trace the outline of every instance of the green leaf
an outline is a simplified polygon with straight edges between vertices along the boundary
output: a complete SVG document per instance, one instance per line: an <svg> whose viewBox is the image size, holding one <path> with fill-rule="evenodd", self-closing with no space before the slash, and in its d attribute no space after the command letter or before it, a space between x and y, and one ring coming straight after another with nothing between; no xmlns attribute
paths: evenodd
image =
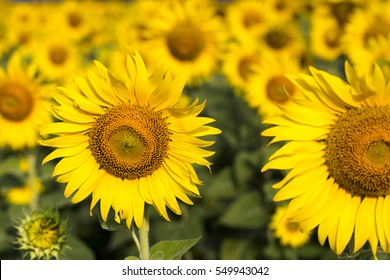
<svg viewBox="0 0 390 280"><path fill-rule="evenodd" d="M70 247L65 247L62 251L59 258L62 260L91 260L95 259L95 256L91 248L90 248L80 239L75 236L71 235L73 236L69 236L67 240L67 245Z"/></svg>
<svg viewBox="0 0 390 280"><path fill-rule="evenodd" d="M236 201L233 202L222 217L219 222L223 225L228 227L248 229L252 229L259 228L267 223L267 215L264 210L261 206L261 198L259 194L254 192L246 192L239 196Z"/></svg>
<svg viewBox="0 0 390 280"><path fill-rule="evenodd" d="M53 192L43 193L40 197L40 201L41 207L46 208L55 208L57 209L65 206L72 205L70 199L66 199L63 194L62 191L51 191Z"/></svg>
<svg viewBox="0 0 390 280"><path fill-rule="evenodd" d="M126 260L140 260L138 257L134 256L129 256L124 259Z"/></svg>
<svg viewBox="0 0 390 280"><path fill-rule="evenodd" d="M230 238L226 238L222 241L221 250L221 260L250 260L255 258L258 250L257 246L253 246L253 245L250 239Z"/></svg>
<svg viewBox="0 0 390 280"><path fill-rule="evenodd" d="M108 214L107 221L104 221L99 210L98 209L100 208L100 204L99 207L95 207L94 209L98 217L101 227L106 230L111 231L115 231L125 226L125 224L123 223L118 224L115 220L115 214L111 209Z"/></svg>
<svg viewBox="0 0 390 280"><path fill-rule="evenodd" d="M150 252L150 258L153 260L180 260L184 253L188 251L192 247L199 241L201 237L197 238L184 240L166 241L162 241L155 244L151 247Z"/></svg>

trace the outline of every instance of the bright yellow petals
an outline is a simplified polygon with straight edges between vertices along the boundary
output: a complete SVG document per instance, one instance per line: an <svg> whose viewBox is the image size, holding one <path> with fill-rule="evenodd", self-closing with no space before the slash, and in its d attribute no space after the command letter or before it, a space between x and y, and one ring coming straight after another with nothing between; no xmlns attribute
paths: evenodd
<svg viewBox="0 0 390 280"><path fill-rule="evenodd" d="M7 146L14 150L18 150L33 147L37 145L37 125L51 121L50 108L50 90L52 90L52 86L43 82L42 77L38 75L37 70L34 63L27 64L23 62L21 53L15 52L7 63L5 70L0 69L0 147Z"/></svg>
<svg viewBox="0 0 390 280"><path fill-rule="evenodd" d="M268 227L272 230L275 237L278 238L283 246L290 246L294 248L300 247L304 245L309 241L310 237L310 232L302 232L300 228L300 223L291 221L285 216L287 208L286 206L278 206L275 212L271 218L271 221Z"/></svg>
<svg viewBox="0 0 390 280"><path fill-rule="evenodd" d="M379 67L375 66L375 72L360 79L349 64L345 64L347 83L331 75L313 68L310 70L312 75L288 76L292 83L304 93L304 98L293 99L290 105L280 106L281 114L264 121L275 126L265 130L261 135L274 137L271 142L289 141L271 156L268 163L263 167L263 171L270 169L290 170L282 181L273 186L279 190L273 199L277 201L289 200L286 216L289 220L301 223L302 231L309 231L318 225L318 239L323 246L327 239L330 247L337 255L342 254L352 238L354 239L354 254L368 242L372 249L373 256L376 258L378 243L386 253L390 253L389 242L390 226L388 222L389 210L390 182L389 177L390 155L390 109L389 104L390 84Z"/></svg>
<svg viewBox="0 0 390 280"><path fill-rule="evenodd" d="M57 148L44 159L44 163L61 157L53 172L53 176L58 176L57 180L67 185L64 193L66 197L73 195L71 202L77 203L92 195L91 210L100 202L100 214L105 222L112 208L115 215L115 221L119 223L124 219L129 228L134 221L137 227L141 227L144 214L145 203L153 205L157 212L166 220L170 220L167 208L179 216L182 212L177 198L188 204L193 204L187 196L200 196L197 186L201 184L191 164L203 165L210 168L211 163L204 158L209 157L214 153L203 149L214 143L197 137L221 133L218 129L208 126L214 119L198 116L204 107L204 103L199 105L197 101L183 108L176 107L184 85L183 77L173 78L170 73L156 72L150 77L139 53L127 57L127 72L123 76L127 78L123 81L115 79L111 72L100 63L96 61L96 68L88 72L86 78L76 78L75 81L81 91L77 92L66 88L59 88L54 96L59 105L53 107L53 114L61 121L40 126L42 134L56 134L55 138L40 141L43 145Z"/></svg>

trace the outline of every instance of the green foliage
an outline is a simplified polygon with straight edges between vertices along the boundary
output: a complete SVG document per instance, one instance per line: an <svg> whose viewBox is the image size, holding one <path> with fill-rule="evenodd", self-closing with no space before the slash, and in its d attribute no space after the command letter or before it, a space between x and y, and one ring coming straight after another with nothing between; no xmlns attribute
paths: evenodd
<svg viewBox="0 0 390 280"><path fill-rule="evenodd" d="M155 260L180 260L184 254L200 240L200 237L195 239L182 240L168 241L161 241L153 245L150 250L150 259Z"/></svg>

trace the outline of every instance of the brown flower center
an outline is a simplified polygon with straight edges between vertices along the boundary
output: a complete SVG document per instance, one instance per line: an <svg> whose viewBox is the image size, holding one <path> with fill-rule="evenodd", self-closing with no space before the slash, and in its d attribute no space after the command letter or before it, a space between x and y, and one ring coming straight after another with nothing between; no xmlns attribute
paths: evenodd
<svg viewBox="0 0 390 280"><path fill-rule="evenodd" d="M8 120L17 122L22 121L28 117L32 111L34 106L32 94L30 90L24 86L20 84L11 82L0 86L0 115Z"/></svg>
<svg viewBox="0 0 390 280"><path fill-rule="evenodd" d="M351 109L341 115L331 128L328 137L325 152L326 163L330 175L340 187L354 194L362 196L376 197L390 194L390 108L386 106L381 107L375 106L373 107L367 107Z"/></svg>
<svg viewBox="0 0 390 280"><path fill-rule="evenodd" d="M100 116L96 121L89 134L89 142L92 153L96 160L104 170L116 177L124 179L137 179L149 175L160 167L167 155L169 140L169 132L167 124L161 116L161 114L144 107L131 105L127 106L123 105L111 109L105 114Z"/></svg>
<svg viewBox="0 0 390 280"><path fill-rule="evenodd" d="M201 30L189 23L186 23L181 25L177 26L168 34L167 39L167 45L170 52L173 56L179 60L183 61L187 61L196 59L201 53L205 47L206 41L204 35Z"/></svg>
<svg viewBox="0 0 390 280"><path fill-rule="evenodd" d="M271 48L277 50L283 49L285 47L289 44L290 38L289 34L288 34L282 30L270 30L270 31L266 33L264 39L267 45Z"/></svg>
<svg viewBox="0 0 390 280"><path fill-rule="evenodd" d="M64 48L60 46L54 46L56 47L52 47L49 52L49 57L51 62L57 65L61 65L62 64L67 60L68 54L67 50Z"/></svg>
<svg viewBox="0 0 390 280"><path fill-rule="evenodd" d="M247 81L254 72L253 70L253 66L258 63L258 60L253 56L249 56L249 55L244 57L239 61L238 66L238 70L239 76L243 79L241 80Z"/></svg>
<svg viewBox="0 0 390 280"><path fill-rule="evenodd" d="M271 78L267 83L266 88L266 92L268 99L280 104L282 104L288 101L289 97L289 95L293 95L295 91L295 86L286 77L281 75L282 76L276 76Z"/></svg>
<svg viewBox="0 0 390 280"><path fill-rule="evenodd" d="M243 21L243 25L247 28L249 29L262 23L263 22L263 18L262 15L254 11L248 11L244 14Z"/></svg>

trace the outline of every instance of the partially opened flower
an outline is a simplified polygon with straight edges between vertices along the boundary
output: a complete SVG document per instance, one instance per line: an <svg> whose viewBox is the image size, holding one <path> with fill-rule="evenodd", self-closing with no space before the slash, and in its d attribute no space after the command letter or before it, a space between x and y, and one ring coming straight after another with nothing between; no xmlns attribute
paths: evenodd
<svg viewBox="0 0 390 280"><path fill-rule="evenodd" d="M64 248L69 248L66 244L68 233L66 221L61 219L57 211L48 210L46 211L37 211L27 215L17 223L16 227L18 236L16 241L17 249L23 251L25 257L30 257L30 259L58 259L60 254Z"/></svg>
<svg viewBox="0 0 390 280"><path fill-rule="evenodd" d="M100 200L100 210L102 218L106 220L111 206L114 210L116 221L126 220L127 226L131 226L133 219L138 227L142 225L145 203L153 205L159 214L169 221L166 206L178 215L182 213L177 199L192 205L189 196L199 196L198 187L201 183L192 165L197 164L209 167L211 163L205 159L214 153L203 148L212 145L213 141L204 140L198 137L220 133L221 130L205 125L214 121L210 118L198 116L204 107L205 103L200 104L196 101L186 107L177 107L185 82L182 77L173 78L169 72L158 70L150 78L140 55L137 53L127 59L127 76L125 81L116 80L103 65L96 61L96 69L89 71L86 78L76 78L75 81L81 91L79 92L61 87L53 96L59 105L53 107L53 113L61 121L42 126L42 134L54 134L58 137L42 141L43 145L58 148L44 159L44 163L57 158L62 158L57 164L53 173L59 182L67 183L64 196L69 197L73 192L72 202L77 203L85 199L92 193L91 211Z"/></svg>
<svg viewBox="0 0 390 280"><path fill-rule="evenodd" d="M288 141L284 146L271 156L269 162L264 166L263 171L270 169L289 170L285 178L274 186L278 191L274 198L275 201L290 200L286 215L291 221L299 222L303 231L308 231L318 226L319 241L323 245L327 239L332 250L337 254L341 254L350 240L354 239L354 253L362 248L368 240L375 257L377 252L378 242L385 252L390 253L390 105L390 83L385 78L381 69L377 65L372 75L360 78L347 62L346 66L346 75L348 83L334 76L313 68L310 71L312 75L289 76L290 80L304 92L306 98L296 99L286 106L281 106L282 114L266 120L266 123L276 125L264 131L262 135L275 137L271 142Z"/></svg>

